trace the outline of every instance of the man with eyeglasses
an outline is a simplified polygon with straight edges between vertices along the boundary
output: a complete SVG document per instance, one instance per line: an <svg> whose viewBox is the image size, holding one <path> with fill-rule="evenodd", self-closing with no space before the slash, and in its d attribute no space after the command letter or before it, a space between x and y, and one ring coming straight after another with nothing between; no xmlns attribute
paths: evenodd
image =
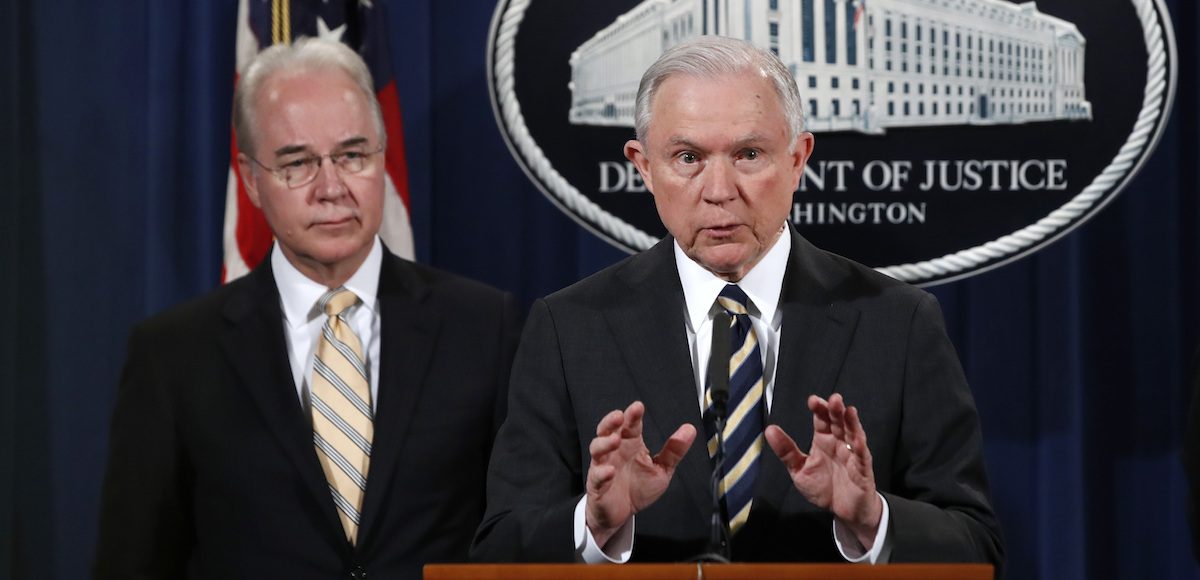
<svg viewBox="0 0 1200 580"><path fill-rule="evenodd" d="M235 96L234 127L240 151L238 168L252 202L261 208L277 240L269 259L246 277L140 324L133 332L113 422L95 569L97 578L419 578L424 563L465 560L471 536L483 513L485 472L494 435L504 415L505 391L518 328L511 295L392 255L377 238L383 212L385 132L369 72L360 57L340 42L307 39L263 51L241 77Z"/></svg>

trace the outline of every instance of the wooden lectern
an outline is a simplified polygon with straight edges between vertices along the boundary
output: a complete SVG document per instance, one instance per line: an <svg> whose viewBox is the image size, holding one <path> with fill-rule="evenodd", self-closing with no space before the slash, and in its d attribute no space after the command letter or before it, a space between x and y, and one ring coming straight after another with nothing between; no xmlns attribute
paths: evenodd
<svg viewBox="0 0 1200 580"><path fill-rule="evenodd" d="M842 564L738 564L680 563L676 564L632 564L618 565L554 564L431 564L424 567L424 580L715 580L983 580L993 580L993 566L986 564L892 564L875 566Z"/></svg>

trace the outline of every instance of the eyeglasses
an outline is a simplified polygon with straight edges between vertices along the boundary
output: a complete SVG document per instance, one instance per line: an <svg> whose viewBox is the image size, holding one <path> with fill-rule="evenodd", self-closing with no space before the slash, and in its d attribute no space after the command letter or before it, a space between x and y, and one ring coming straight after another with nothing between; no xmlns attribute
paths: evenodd
<svg viewBox="0 0 1200 580"><path fill-rule="evenodd" d="M380 146L377 150L369 151L350 150L322 155L313 155L289 160L276 167L267 166L252 156L247 155L250 159L282 181L290 188L297 188L313 182L320 171L324 159L328 158L341 175L352 175L360 173L370 168L373 156L384 151L384 147Z"/></svg>

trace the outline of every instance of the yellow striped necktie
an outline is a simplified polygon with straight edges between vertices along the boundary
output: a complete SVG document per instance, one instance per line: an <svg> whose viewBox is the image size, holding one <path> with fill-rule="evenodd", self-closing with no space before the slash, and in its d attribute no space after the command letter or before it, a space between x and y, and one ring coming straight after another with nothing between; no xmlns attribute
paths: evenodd
<svg viewBox="0 0 1200 580"><path fill-rule="evenodd" d="M344 288L336 288L324 294L317 304L328 316L323 327L314 360L310 398L315 448L346 535L352 544L356 543L363 498L366 486L373 434L373 418L371 396L361 341L347 321L348 309L360 302L357 296Z"/></svg>
<svg viewBox="0 0 1200 580"><path fill-rule="evenodd" d="M763 433L765 416L763 368L760 347L748 313L749 297L736 285L730 284L718 295L717 303L731 315L728 416L722 434L724 445L724 457L718 489L723 505L730 532L735 535L747 521L752 506L759 459L764 443ZM715 457L717 442L710 390L706 389L704 417L710 458Z"/></svg>

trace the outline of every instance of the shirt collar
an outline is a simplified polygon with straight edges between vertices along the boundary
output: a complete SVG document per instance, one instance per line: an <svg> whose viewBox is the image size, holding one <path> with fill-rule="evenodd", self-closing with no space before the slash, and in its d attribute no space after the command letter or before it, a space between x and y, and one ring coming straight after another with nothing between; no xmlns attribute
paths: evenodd
<svg viewBox="0 0 1200 580"><path fill-rule="evenodd" d="M271 252L271 265L280 297L286 322L292 328L303 326L321 314L316 307L317 300L329 289L305 276L288 261L276 242ZM382 261L382 244L377 236L371 250L361 266L343 286L355 294L366 308L374 311Z"/></svg>
<svg viewBox="0 0 1200 580"><path fill-rule="evenodd" d="M774 325L775 313L777 309L791 244L790 231L786 227L764 257L736 284L747 294L752 304L751 314L757 312L756 317ZM684 293L687 310L687 322L694 333L709 315L716 298L728 283L689 258L676 240L674 246L676 265Z"/></svg>

